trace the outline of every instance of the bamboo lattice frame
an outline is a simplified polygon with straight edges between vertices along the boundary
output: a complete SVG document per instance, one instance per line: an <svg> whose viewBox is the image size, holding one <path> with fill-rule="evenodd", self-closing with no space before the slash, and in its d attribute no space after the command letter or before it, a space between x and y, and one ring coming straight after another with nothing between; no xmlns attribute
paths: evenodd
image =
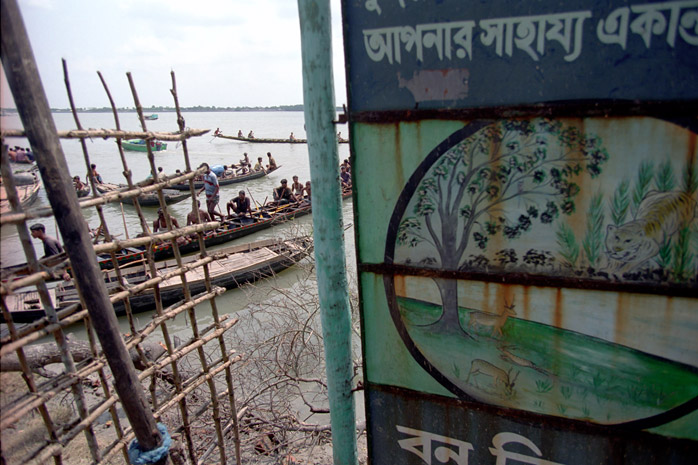
<svg viewBox="0 0 698 465"><path fill-rule="evenodd" d="M80 139L86 168L92 163L84 140L94 137L114 138L128 187L127 191L98 194L94 178L90 175L91 197L80 202L80 209L95 208L103 228L105 243L94 246L95 253L109 253L123 291L110 295L111 302L124 301L131 333L123 338L126 348L134 350L144 369L138 375L142 391L146 390L143 383L150 383L149 397L154 417L159 420L178 415L181 426L171 432L180 436L191 463L201 463L217 449L219 463L227 463L227 438L232 435L235 463L240 463L240 444L238 422L242 412L236 412L231 366L242 358L228 350L223 336L238 320L219 315L215 297L226 290L211 285L209 265L212 259L206 256L203 233L221 225L215 222L174 229L166 214L168 233L152 235L138 200L140 193L157 192L161 208L166 206L161 190L175 183L189 182L190 190L195 195L193 180L200 172L191 168L187 146L188 138L204 135L209 130L185 129L178 101L175 76L172 71L172 94L177 113L178 131L170 133L155 133L147 130L142 108L131 74L126 73L143 132L121 131L117 110L104 78L98 73L111 104L116 130L83 130L73 101L67 67L64 61L64 76L76 129L57 133L58 137ZM95 463L106 463L121 453L128 463L127 447L135 434L132 428L124 424L118 413L119 403L132 401L119 398L110 385L107 360L111 355L100 350L82 292L79 302L57 312L49 298L46 281L68 267L67 258L57 263L39 263L35 255L27 225L27 220L53 216L53 209L44 207L23 210L16 193L7 152L2 150L2 179L14 211L0 218L0 224L17 227L28 264L34 272L21 279L0 285L2 308L8 331L1 338L0 357L15 353L19 359L27 388L26 393L0 409L0 428L8 427L30 412L38 412L42 417L48 439L20 459L22 463L33 460L42 463L53 458L54 463L62 463L63 447L83 432ZM170 275L180 275L185 299L169 308L163 308L158 287L163 278L153 278L136 287L127 285L117 265L115 252L125 247L146 246L165 241L171 242L179 269ZM159 179L152 151L148 148L147 156L153 179L150 185L134 185L120 140L128 137L180 141L186 169L183 175ZM25 348L45 336L53 337L62 354L64 372L49 381L38 383L26 360ZM117 241L111 235L101 205L132 199L145 237ZM20 287L29 285L36 287L47 316L31 324L20 326L13 324L4 298ZM156 296L155 317L140 328L133 317L128 297L151 288ZM68 326L83 323L87 332L92 358L78 364L73 361L65 331ZM67 393L72 394L79 415L67 425L58 426L47 406L49 401ZM202 259L184 267L176 238L197 233ZM187 315L193 338L186 343L176 347L167 324L182 313ZM109 411L117 438L111 444L99 444L92 424L105 412ZM199 447L193 430L199 418L211 416L215 426L215 437L207 438L205 453L197 454ZM98 376L104 399L99 405L90 409L86 406L85 384L94 373ZM195 296L190 295L185 274L191 268L203 268L207 291ZM166 349L162 357L154 362L144 354L143 344L152 340L158 328ZM200 330L194 307L205 302L210 303L214 324ZM193 411L188 401L192 393L205 387L209 401L204 408ZM183 373L179 364L188 353L197 356L199 371L192 374ZM174 390L165 398L156 391L157 380L168 371ZM2 139L24 135L24 131L2 131ZM155 277L155 264L149 255L147 265ZM78 290L88 284L76 281Z"/></svg>

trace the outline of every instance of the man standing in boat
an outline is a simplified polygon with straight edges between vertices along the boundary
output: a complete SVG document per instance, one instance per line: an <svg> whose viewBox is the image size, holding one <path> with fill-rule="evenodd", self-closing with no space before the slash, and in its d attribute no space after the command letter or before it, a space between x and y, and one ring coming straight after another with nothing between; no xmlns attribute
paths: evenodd
<svg viewBox="0 0 698 465"><path fill-rule="evenodd" d="M50 236L46 235L45 227L42 223L38 223L30 226L31 236L42 241L44 249L44 256L41 258L46 258L52 256L57 255L63 252L63 248L58 240Z"/></svg>
<svg viewBox="0 0 698 465"><path fill-rule="evenodd" d="M272 171L277 168L277 165L275 161L270 152L267 152L268 162L267 169L268 171Z"/></svg>
<svg viewBox="0 0 698 465"><path fill-rule="evenodd" d="M227 211L228 217L231 217L231 211L238 215L243 215L248 213L252 214L250 199L246 197L244 190L240 190L238 196L232 199L227 204Z"/></svg>
<svg viewBox="0 0 698 465"><path fill-rule="evenodd" d="M223 215L215 210L219 202L219 183L216 174L212 172L208 164L203 162L198 168L205 168L206 172L203 177L204 186L198 191L197 195L204 191L206 192L206 200L207 210L211 218L215 220L215 216L219 216L222 222L225 219Z"/></svg>

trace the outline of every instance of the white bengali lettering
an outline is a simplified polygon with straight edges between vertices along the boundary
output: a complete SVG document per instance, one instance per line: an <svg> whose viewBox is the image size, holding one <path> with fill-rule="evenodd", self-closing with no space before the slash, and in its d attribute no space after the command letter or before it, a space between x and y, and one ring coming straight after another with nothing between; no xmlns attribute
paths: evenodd
<svg viewBox="0 0 698 465"><path fill-rule="evenodd" d="M679 29L679 33L683 40L691 45L698 46L698 11L692 10L684 13L681 18Z"/></svg>
<svg viewBox="0 0 698 465"><path fill-rule="evenodd" d="M401 63L400 46L400 34L403 27L393 27L391 28L372 29L363 31L365 49L370 59L376 62L381 62L385 57L391 65L394 62Z"/></svg>
<svg viewBox="0 0 698 465"><path fill-rule="evenodd" d="M476 22L471 20L400 26L363 30L365 50L371 60L378 62L386 60L391 64L401 63L403 51L414 55L419 62L425 62L425 54L432 53L440 60L467 59L473 60L473 38L476 26L480 28L480 42L487 47L493 47L497 57L513 56L515 49L523 51L535 62L545 55L548 42L558 42L565 51L564 60L571 63L582 54L584 21L592 17L591 11L584 10L566 13L485 19ZM604 44L616 44L625 50L631 33L639 36L647 48L651 47L653 36L665 35L666 43L674 48L678 36L692 46L698 46L698 0L684 0L661 3L653 3L617 8L597 23L596 34L599 41ZM365 9L382 14L377 0L365 0Z"/></svg>
<svg viewBox="0 0 698 465"><path fill-rule="evenodd" d="M515 463L525 463L533 465L562 465L562 464L539 458L543 455L538 447L529 439L516 433L505 432L496 434L492 440L493 447L489 448L490 453L497 458L495 465L507 465L509 458ZM534 457L527 455L505 450L504 446L510 443L520 444L529 448L538 457Z"/></svg>
<svg viewBox="0 0 698 465"><path fill-rule="evenodd" d="M651 3L618 8L611 12L605 19L601 19L597 26L597 36L603 44L619 44L623 50L627 48L628 32L638 34L648 50L651 46L653 36L665 35L665 40L670 47L675 47L677 35L691 45L698 45L698 1L694 0L659 3ZM631 13L635 15L631 18Z"/></svg>
<svg viewBox="0 0 698 465"><path fill-rule="evenodd" d="M627 40L627 30L630 11L628 7L623 7L617 9L610 13L606 19L601 19L597 26L597 36L600 41L605 44L619 44L625 51Z"/></svg>
<svg viewBox="0 0 698 465"><path fill-rule="evenodd" d="M573 61L578 58L582 51L583 25L584 20L593 16L589 10L568 13L481 20L479 26L483 31L480 36L480 41L488 47L494 44L495 52L498 56L512 56L515 47L527 53L534 61L538 61L545 52L546 40L559 42L567 54L564 58L567 61Z"/></svg>
<svg viewBox="0 0 698 465"><path fill-rule="evenodd" d="M425 49L434 49L439 60L453 59L454 51L457 59L472 58L472 31L476 24L472 21L461 21L418 25L417 27L405 26L363 30L365 48L368 55L373 61L379 62L385 59L390 63L401 63L403 46L406 52L413 53L418 61L423 62Z"/></svg>
<svg viewBox="0 0 698 465"><path fill-rule="evenodd" d="M397 441L401 448L416 455L429 465L432 465L432 448L434 453L433 455L440 463L446 463L452 460L458 465L468 465L468 457L469 451L473 450L472 444L452 438L438 435L431 433L398 425L396 425L398 432L412 436Z"/></svg>
<svg viewBox="0 0 698 465"><path fill-rule="evenodd" d="M368 11L374 11L379 15L381 15L382 11L382 10L379 4L378 5L378 0L366 0L364 4L365 9Z"/></svg>

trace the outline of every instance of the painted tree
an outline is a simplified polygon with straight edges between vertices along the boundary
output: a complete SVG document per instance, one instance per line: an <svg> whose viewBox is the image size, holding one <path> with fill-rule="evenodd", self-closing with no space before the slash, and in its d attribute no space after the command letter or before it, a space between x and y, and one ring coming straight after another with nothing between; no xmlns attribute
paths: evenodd
<svg viewBox="0 0 698 465"><path fill-rule="evenodd" d="M515 239L530 230L534 221L550 225L561 213L568 215L575 211L575 198L581 189L574 181L576 177L587 174L595 178L601 171L601 166L609 157L599 137L582 133L577 127L563 125L560 121L540 120L505 120L485 127L446 151L428 170L422 178L399 226L397 241L401 253L409 257L411 248L428 246L435 256L429 260L436 267L448 270L462 270L468 268L463 259L469 244L473 243L485 251L490 237L500 234L509 239ZM439 323L451 328L459 328L456 280L435 278L442 300L443 311Z"/></svg>

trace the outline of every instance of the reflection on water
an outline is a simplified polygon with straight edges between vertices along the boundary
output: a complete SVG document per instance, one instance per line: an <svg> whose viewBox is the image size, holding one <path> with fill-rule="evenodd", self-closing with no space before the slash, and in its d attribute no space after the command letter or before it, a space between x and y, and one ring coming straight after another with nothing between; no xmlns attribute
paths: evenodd
<svg viewBox="0 0 698 465"><path fill-rule="evenodd" d="M303 112L196 112L183 114L188 128L210 129L210 133L186 142L191 166L196 169L203 161L211 165L237 163L246 151L253 162L260 156L266 161L266 153L271 152L280 168L267 177L253 180L245 184L235 184L221 187L221 208L242 189L246 190L255 202L261 204L271 199L273 187L278 186L281 179L298 175L302 183L310 179L307 144L253 144L215 138L210 135L218 127L225 135L236 135L239 129L246 134L252 129L258 138L286 138L292 131L297 138L306 138ZM91 164L95 163L104 181L110 183L126 183L115 141L99 139L86 140ZM133 237L141 231L139 222L132 204L110 204L102 207L111 232L119 238ZM25 261L14 226L2 226L1 232L0 262L5 266ZM268 229L232 242L241 243L302 232L309 233L312 229L312 217L307 216L288 224ZM166 174L185 169L182 143L168 143L167 150L154 153L155 167L163 167ZM61 140L62 145L71 176L79 175L83 180L87 170L80 143L76 140ZM244 289L235 289L227 292L216 300L219 313L234 313L248 306L249 298ZM151 172L146 152L127 152L125 156L134 181L142 180ZM111 113L80 113L79 118L83 128L114 128L115 124ZM158 120L148 122L148 131L171 132L177 130L176 113L160 113ZM269 286L291 286L300 272L291 268L278 276L275 280L255 283L260 289ZM186 216L193 204L187 200L167 207L181 225L186 224ZM348 269L355 274L355 262L353 229L348 229L345 234ZM123 130L140 130L136 113L120 113L120 123ZM71 114L53 114L58 131L76 128ZM204 303L196 308L200 327L205 327L212 321L210 306ZM181 314L170 328L182 338L188 337L189 325ZM0 124L4 129L21 128L19 117L14 116L2 116ZM344 200L343 213L345 225L353 224L352 200ZM92 208L82 211L87 223L94 228L98 225L97 212ZM39 220L46 225L48 235L59 236L53 218ZM339 161L349 157L349 144L339 144ZM142 208L150 223L155 219L157 208ZM33 207L49 205L44 189ZM152 317L149 313L135 315L140 327ZM8 145L28 146L27 139L8 139ZM84 337L84 330L80 325L69 329L79 338ZM129 332L127 319L119 318L122 332ZM41 244L35 240L35 248L38 256L44 255ZM345 138L349 129L340 127ZM350 276L350 281L357 281Z"/></svg>

